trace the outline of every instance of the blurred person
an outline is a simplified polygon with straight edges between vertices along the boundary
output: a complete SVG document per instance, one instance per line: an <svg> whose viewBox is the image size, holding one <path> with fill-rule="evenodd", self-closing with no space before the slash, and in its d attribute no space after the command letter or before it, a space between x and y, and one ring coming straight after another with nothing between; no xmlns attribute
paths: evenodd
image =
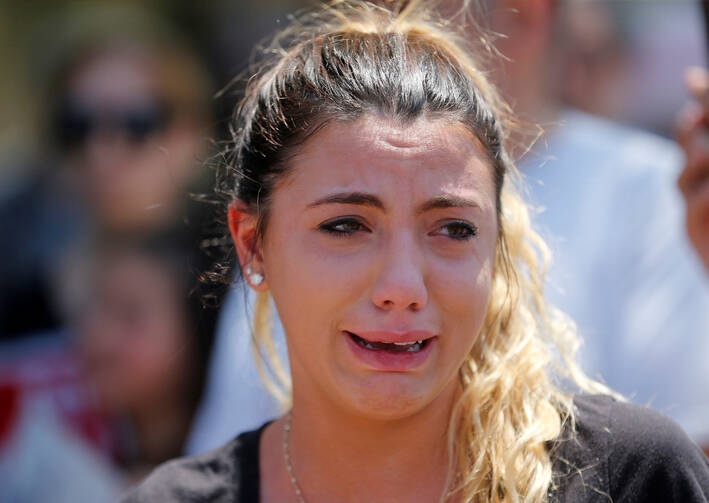
<svg viewBox="0 0 709 503"><path fill-rule="evenodd" d="M49 500L51 494L63 494L61 501L86 501L79 491L86 479L112 481L103 488L104 497L94 495L92 501L113 501L119 492L137 481L158 464L183 452L185 440L202 392L216 320L216 309L204 307L204 289L200 287L199 274L206 266L205 254L192 235L181 232L169 235L104 237L93 247L88 249L77 273L77 279L82 282L82 301L69 326L73 342L71 361L81 370L81 381L73 388L78 399L91 401L108 437L102 446L90 445L85 436L67 428L67 423L49 410L39 415L43 419L38 423L37 415L25 414L14 419L11 429L20 433L29 429L45 441L38 441L22 436L0 451L0 479L9 480L0 491L0 497L14 502ZM35 478L28 466L47 471L47 482ZM38 401L29 392L17 399L25 402ZM43 459L53 459L52 467L46 467Z"/></svg>
<svg viewBox="0 0 709 503"><path fill-rule="evenodd" d="M140 7L82 5L53 19L36 35L42 52L36 56L46 94L39 107L44 114L44 145L39 170L0 205L0 230L7 241L0 260L0 336L7 341L0 346L0 385L6 384L0 405L0 501L112 501L117 491L158 461L179 453L194 410L207 356L193 343L197 336L183 325L193 317L176 299L186 292L182 276L204 267L172 271L169 256L162 265L149 254L143 267L145 278L131 294L152 302L153 312L130 311L124 297L121 312L120 294L96 294L94 303L87 306L81 285L96 283L98 292L116 291L115 276L104 277L101 268L82 267L96 240L102 243L99 255L105 258L107 270L114 271L114 259L127 271L141 268L140 260L114 258L103 236L123 234L127 236L190 232L184 224L203 232L190 191L201 191L204 158L209 144L211 83L204 61L175 29ZM76 331L67 328L67 315L85 307L87 316L80 332L91 380L95 378L99 403L86 391L87 381L75 351ZM140 347L152 349L154 370L126 361L141 354ZM151 401L142 392L175 416L170 420L147 408ZM136 324L120 344L110 337L132 323ZM170 374L169 358L179 359L180 372ZM132 371L143 377L142 387L129 380ZM124 389L120 387L118 372L128 372ZM205 327L198 337L210 339L212 328ZM141 245L136 244L134 256L141 257ZM119 420L105 424L105 415ZM172 285L169 292L159 281ZM168 386L182 386L180 393ZM45 476L37 484L37 472Z"/></svg>
<svg viewBox="0 0 709 503"><path fill-rule="evenodd" d="M571 6L565 7L555 21L558 40L564 40L563 49L559 51L559 60L560 72L563 76L559 81L559 97L566 103L583 111L615 120L622 120L623 104L625 98L623 85L628 67L631 63L629 47L610 4L598 2L579 2Z"/></svg>
<svg viewBox="0 0 709 503"><path fill-rule="evenodd" d="M625 97L621 106L621 113L625 121L656 132L669 138L674 138L675 116L686 100L685 87L682 76L687 67L705 64L708 50L702 20L702 5L707 5L704 0L679 2L612 2L629 47L629 63L623 89L619 92Z"/></svg>
<svg viewBox="0 0 709 503"><path fill-rule="evenodd" d="M186 187L197 178L204 151L209 92L189 57L180 52L174 53L140 46L135 40L111 40L99 48L93 45L89 51L80 55L65 72L58 86L57 106L54 126L58 141L65 155L66 168L72 170L80 193L85 197L98 226L113 229L137 229L155 227L172 221L185 201Z"/></svg>
<svg viewBox="0 0 709 503"><path fill-rule="evenodd" d="M677 130L677 137L686 154L685 166L678 180L678 185L684 197L686 205L686 227L687 233L706 270L709 272L709 71L699 67L693 67L686 72L686 84L695 101L686 105L680 113ZM709 457L709 447L705 446L705 452Z"/></svg>
<svg viewBox="0 0 709 503"><path fill-rule="evenodd" d="M568 108L561 102L559 86L564 86L560 58L565 43L555 25L565 5L551 0L500 0L491 3L490 16L492 30L506 35L498 40L497 47L509 59L494 69L494 78L502 88L503 94L526 121L542 125L543 135L528 153L517 148L521 169L528 182L531 202L541 209L534 217L551 245L554 259L550 273L550 298L574 319L585 342L580 355L586 370L636 402L649 405L675 418L698 441L709 446L709 364L709 338L704 337L709 326L709 286L684 234L681 196L674 189L674 182L684 161L680 149L673 142Z"/></svg>
<svg viewBox="0 0 709 503"><path fill-rule="evenodd" d="M110 458L114 436L111 428L89 393L80 363L66 341L70 335L67 331L62 337L53 336L24 338L0 353L0 500L17 503L33 503L43 501L59 503L73 503L79 501L110 502L125 485L125 480Z"/></svg>
<svg viewBox="0 0 709 503"><path fill-rule="evenodd" d="M694 247L704 264L705 268L709 271L709 74L705 69L694 67L687 71L687 85L695 101L686 105L680 115L678 126L678 139L686 153L686 166L677 181L686 203L686 226L688 235Z"/></svg>
<svg viewBox="0 0 709 503"><path fill-rule="evenodd" d="M684 100L681 70L692 64L700 64L703 60L703 38L697 1L677 2L560 2L554 28L556 40L563 41L556 50L559 55L558 86L561 99L570 106L597 115L652 131L667 137L672 137L674 114Z"/></svg>
<svg viewBox="0 0 709 503"><path fill-rule="evenodd" d="M677 137L685 152L686 158L685 166L678 180L678 186L684 197L686 206L686 230L695 250L703 262L705 268L709 273L709 71L699 67L692 67L686 73L686 82L694 101L686 105L680 113L677 130ZM704 450L709 457L709 446L705 445Z"/></svg>
<svg viewBox="0 0 709 503"><path fill-rule="evenodd" d="M86 292L85 304L78 314L75 322L79 355L86 369L86 376L102 409L110 415L124 420L131 435L118 457L133 481L158 463L180 454L195 410L200 398L210 351L217 310L205 307L197 284L199 271L206 265L204 259L198 263L186 253L186 245L167 242L160 236L146 242L112 241L102 243L92 264L92 288ZM179 237L182 242L189 238Z"/></svg>
<svg viewBox="0 0 709 503"><path fill-rule="evenodd" d="M56 302L71 302L71 291L54 289L63 259L74 244L96 231L146 231L168 226L183 218L189 190L199 190L211 126L211 81L203 60L175 29L145 9L111 6L83 6L65 13L37 35L43 51L38 57L45 97L41 104L45 152L35 176L0 205L0 230L15 246L3 249L0 270L2 289L0 331L3 335L50 330L60 325Z"/></svg>

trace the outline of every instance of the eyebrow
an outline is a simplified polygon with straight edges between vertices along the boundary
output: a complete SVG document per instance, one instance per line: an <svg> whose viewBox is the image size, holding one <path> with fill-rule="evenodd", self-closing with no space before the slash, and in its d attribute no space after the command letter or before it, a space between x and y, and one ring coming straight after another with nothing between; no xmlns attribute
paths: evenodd
<svg viewBox="0 0 709 503"><path fill-rule="evenodd" d="M480 208L480 206L473 200L449 194L444 194L433 198L424 203L417 209L417 213L420 214L435 209L456 208L467 207Z"/></svg>
<svg viewBox="0 0 709 503"><path fill-rule="evenodd" d="M378 209L385 210L385 206L381 199L374 195L362 192L346 192L329 195L317 200L307 205L308 209L314 207L327 204L347 204L373 207ZM420 214L435 209L470 207L479 208L479 206L475 201L454 195L444 194L435 197L427 201L418 207L415 213Z"/></svg>
<svg viewBox="0 0 709 503"><path fill-rule="evenodd" d="M369 206L384 210L385 206L380 198L371 194L360 192L347 192L345 193L338 193L327 196L308 204L308 208L310 208L326 204L347 204L354 205Z"/></svg>

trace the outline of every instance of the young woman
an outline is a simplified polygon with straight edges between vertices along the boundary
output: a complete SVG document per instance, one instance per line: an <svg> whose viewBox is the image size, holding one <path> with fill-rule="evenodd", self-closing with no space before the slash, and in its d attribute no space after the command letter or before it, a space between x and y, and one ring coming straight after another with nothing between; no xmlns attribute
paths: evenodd
<svg viewBox="0 0 709 503"><path fill-rule="evenodd" d="M175 461L159 469L125 501L380 502L708 501L709 467L702 454L674 424L650 411L625 404L606 395L574 395L561 389L558 377L588 393L604 389L583 376L572 360L576 341L571 325L547 306L542 293L544 246L530 228L527 211L510 180L516 172L505 150L505 114L487 80L463 44L415 0L389 9L367 3L340 1L299 21L279 39L285 44L252 80L237 114L232 161L220 187L229 193L228 220L245 281L259 293L254 336L268 354L267 308L272 297L287 334L292 382L291 408L283 417L204 456Z"/></svg>
<svg viewBox="0 0 709 503"><path fill-rule="evenodd" d="M203 309L203 299L195 289L197 281L193 274L206 264L195 235L180 229L151 236L135 235L103 235L83 264L87 270L75 272L75 278L83 272L90 279L85 288L85 297L72 324L77 335L76 344L80 360L99 407L113 427L113 462L128 486L143 478L157 465L183 453L190 426L202 396L217 318L217 309Z"/></svg>

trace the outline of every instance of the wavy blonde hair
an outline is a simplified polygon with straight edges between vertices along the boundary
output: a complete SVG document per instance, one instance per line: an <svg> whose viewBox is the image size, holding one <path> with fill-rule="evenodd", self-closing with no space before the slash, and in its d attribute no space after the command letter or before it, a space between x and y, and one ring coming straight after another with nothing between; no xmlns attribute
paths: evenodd
<svg viewBox="0 0 709 503"><path fill-rule="evenodd" d="M373 3L348 0L335 0L315 12L298 17L264 51L270 58L258 68L236 113L230 172L221 182L230 199L237 198L258 214L261 233L267 224L270 195L275 181L287 171L287 153L330 120L349 120L374 111L406 121L420 116L445 117L465 123L480 141L492 164L496 183L499 229L489 303L482 333L459 371L462 393L452 413L449 428L450 477L442 501L454 495L466 502L545 502L553 483L551 447L567 422L574 423L572 394L560 388L562 379L584 391L609 393L609 389L585 376L574 361L579 342L572 323L548 304L544 296L544 276L549 253L542 239L532 230L527 206L519 194L520 177L506 153L507 132L515 126L507 106L500 99L473 54L484 55L492 50L483 35L471 41L455 31L467 24L467 34L483 32L467 15L470 2L461 0L460 9L447 21L437 20L435 1L416 0ZM258 295L254 316L254 350L267 387L288 407L290 403L290 380L284 365L278 360L270 331L270 303L268 293ZM373 60L392 65L391 72L429 72L424 79L439 79L456 101L426 87L424 104L401 96L401 83L381 84L377 94L360 83L358 72L368 72Z"/></svg>

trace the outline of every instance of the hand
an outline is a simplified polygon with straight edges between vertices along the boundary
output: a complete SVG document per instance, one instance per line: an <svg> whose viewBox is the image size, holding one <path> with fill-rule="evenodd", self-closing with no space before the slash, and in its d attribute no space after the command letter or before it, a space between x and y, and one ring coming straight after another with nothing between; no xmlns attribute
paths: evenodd
<svg viewBox="0 0 709 503"><path fill-rule="evenodd" d="M687 104L679 115L677 139L686 153L686 165L678 180L679 187L685 199L687 208L686 219L687 232L691 241L709 272L709 72L703 68L692 67L686 73L687 86L695 100Z"/></svg>

